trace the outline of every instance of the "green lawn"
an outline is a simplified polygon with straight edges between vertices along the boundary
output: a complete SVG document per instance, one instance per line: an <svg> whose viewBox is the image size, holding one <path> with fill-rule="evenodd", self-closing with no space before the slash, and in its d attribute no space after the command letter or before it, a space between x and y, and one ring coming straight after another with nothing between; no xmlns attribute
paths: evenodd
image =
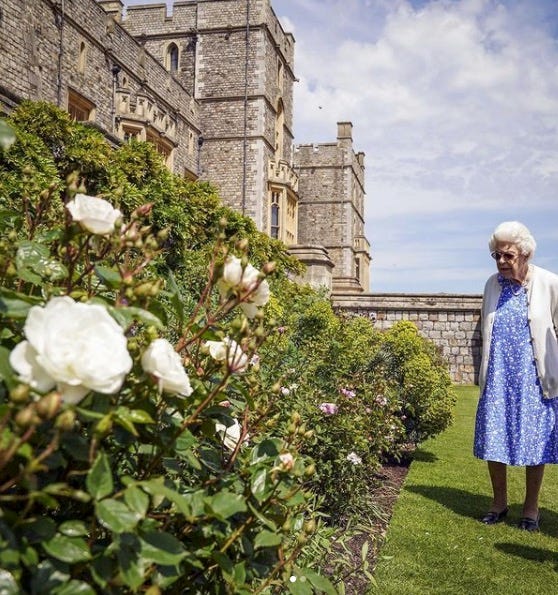
<svg viewBox="0 0 558 595"><path fill-rule="evenodd" d="M474 458L472 454L474 419L478 394L478 387L458 387L458 399L455 424L440 436L423 444L417 451L394 511L375 574L378 586L374 593L405 595L459 595L496 594L529 595L558 593L558 466L547 466L540 502L541 518L541 532L536 534L517 530L516 525L521 514L524 480L524 468L510 468L508 477L510 512L505 522L494 526L485 526L477 520L491 505L491 491L485 463Z"/></svg>

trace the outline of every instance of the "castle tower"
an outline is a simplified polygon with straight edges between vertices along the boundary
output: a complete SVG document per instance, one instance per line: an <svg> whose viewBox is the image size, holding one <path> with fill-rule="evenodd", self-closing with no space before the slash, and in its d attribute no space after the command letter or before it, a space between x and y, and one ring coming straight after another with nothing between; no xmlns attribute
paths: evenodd
<svg viewBox="0 0 558 595"><path fill-rule="evenodd" d="M298 145L295 150L294 165L299 177L299 243L324 246L334 265L331 290L335 293L368 292L370 283L369 271L370 259L370 246L364 234L364 152L354 153L351 122L338 122L337 127L337 142L311 145Z"/></svg>
<svg viewBox="0 0 558 595"><path fill-rule="evenodd" d="M216 185L224 202L236 210L252 218L260 230L290 245L297 243L298 179L292 168L293 69L294 39L291 34L284 32L268 0L186 0L174 4L172 15L166 15L166 5L130 6L122 23L126 30L144 46L146 51L166 66L199 103L201 128L198 176Z"/></svg>

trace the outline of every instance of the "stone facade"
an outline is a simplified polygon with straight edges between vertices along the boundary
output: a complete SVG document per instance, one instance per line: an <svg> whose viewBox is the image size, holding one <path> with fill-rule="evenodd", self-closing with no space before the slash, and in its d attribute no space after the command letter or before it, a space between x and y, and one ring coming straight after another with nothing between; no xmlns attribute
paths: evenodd
<svg viewBox="0 0 558 595"><path fill-rule="evenodd" d="M216 184L225 202L240 212L252 218L260 230L271 233L269 196L271 188L270 172L289 169L292 158L293 69L294 39L291 34L284 32L275 15L268 0L252 0L243 3L236 0L201 1L175 2L172 15L167 17L165 5L130 6L123 24L129 33L141 42L149 53L163 64L168 61L169 48L176 47L178 51L177 77L194 95L199 104L203 132L198 175ZM289 194L296 202L297 180L292 171L274 177L273 182L287 198ZM297 243L297 228L291 236L278 238L290 243Z"/></svg>
<svg viewBox="0 0 558 595"><path fill-rule="evenodd" d="M353 153L350 123L340 124L336 150L322 149L312 174L312 161L303 145L293 154L294 37L282 29L269 0L185 0L175 3L170 16L164 3L129 7L123 19L123 0L3 0L0 27L0 113L7 113L22 99L47 100L67 110L77 119L91 122L116 144L132 138L153 142L172 171L192 179L206 179L215 185L225 203L254 220L258 229L292 246L308 245L308 250L297 250L302 260L308 253L312 272L307 280L328 279L334 265L333 286L353 291L368 290L369 245L363 234L363 153ZM322 182L321 196L304 196L299 186L299 171L309 192L341 166L343 183ZM311 223L324 215L330 220L330 236L322 224L319 234L308 234ZM317 260L313 251L317 244L327 252ZM320 202L326 189L329 203Z"/></svg>
<svg viewBox="0 0 558 595"><path fill-rule="evenodd" d="M167 157L173 157L169 164L176 172L195 168L197 157L194 151L190 153L180 140L190 134L199 135L199 108L186 89L157 61L94 1L67 0L63 2L52 0L7 0L3 5L0 62L0 112L6 112L23 99L46 100L68 110L78 119L85 120L99 128L110 138L123 140L125 131L142 131L144 139L153 141Z"/></svg>
<svg viewBox="0 0 558 595"><path fill-rule="evenodd" d="M447 360L452 380L459 384L477 384L481 353L480 316L482 295L444 294L364 294L352 296L346 295L333 295L334 306L339 310L353 314L367 317L375 322L375 327L384 330L390 327L397 321L406 320L413 322L417 327L421 335L430 340L437 346L442 356Z"/></svg>
<svg viewBox="0 0 558 595"><path fill-rule="evenodd" d="M299 243L304 244L316 244L324 246L335 265L332 281L334 292L361 292L369 289L370 246L364 234L364 153L354 153L351 122L340 122L337 126L337 141L333 143L306 145L298 145L295 150L294 165L299 178Z"/></svg>

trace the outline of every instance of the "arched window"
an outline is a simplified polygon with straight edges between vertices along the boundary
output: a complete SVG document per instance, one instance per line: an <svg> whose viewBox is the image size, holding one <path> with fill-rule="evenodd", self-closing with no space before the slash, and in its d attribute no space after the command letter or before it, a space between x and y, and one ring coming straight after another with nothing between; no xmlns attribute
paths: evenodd
<svg viewBox="0 0 558 595"><path fill-rule="evenodd" d="M169 71L173 72L177 72L179 64L179 51L177 45L172 43L167 47L166 62L166 66Z"/></svg>

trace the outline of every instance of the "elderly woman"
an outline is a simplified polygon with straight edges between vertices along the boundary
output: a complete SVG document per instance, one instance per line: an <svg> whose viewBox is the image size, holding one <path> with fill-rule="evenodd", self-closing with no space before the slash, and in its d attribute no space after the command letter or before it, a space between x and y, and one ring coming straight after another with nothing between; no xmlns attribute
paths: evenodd
<svg viewBox="0 0 558 595"><path fill-rule="evenodd" d="M474 446L474 456L487 461L493 492L492 506L481 521L486 524L494 524L504 519L508 511L507 494L507 465L526 466L526 491L519 528L529 531L538 531L540 522L538 500L546 463L558 463L558 343L556 333L558 322L558 276L530 263L536 247L535 241L527 228L519 222L504 222L495 229L489 241L491 256L495 259L498 272L488 279L483 296L482 317L483 348L479 381L481 393L477 411Z"/></svg>

